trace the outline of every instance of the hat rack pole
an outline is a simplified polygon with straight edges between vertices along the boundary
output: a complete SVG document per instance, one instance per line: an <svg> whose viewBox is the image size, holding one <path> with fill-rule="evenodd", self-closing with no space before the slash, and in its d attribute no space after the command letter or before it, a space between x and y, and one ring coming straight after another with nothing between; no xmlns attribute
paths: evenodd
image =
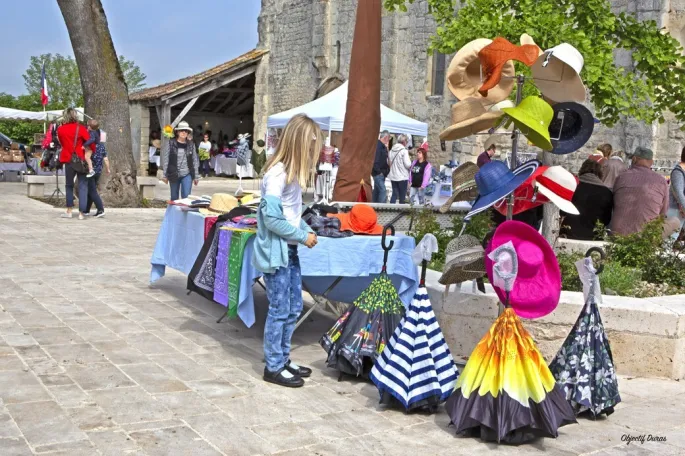
<svg viewBox="0 0 685 456"><path fill-rule="evenodd" d="M510 164L510 169L513 170L517 167L517 162L518 142L520 134L519 128L514 123L514 129L512 133L512 150ZM525 80L525 75L517 75L516 107L521 103L523 87ZM507 214L507 220L512 220L513 216L514 202L514 192L508 197Z"/></svg>

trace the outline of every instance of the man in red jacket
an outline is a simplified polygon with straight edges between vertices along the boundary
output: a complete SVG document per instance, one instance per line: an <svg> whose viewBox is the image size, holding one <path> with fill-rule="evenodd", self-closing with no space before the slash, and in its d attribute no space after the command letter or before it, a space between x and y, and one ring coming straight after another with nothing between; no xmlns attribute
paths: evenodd
<svg viewBox="0 0 685 456"><path fill-rule="evenodd" d="M72 156L75 152L80 159L85 160L85 154L83 145L89 138L89 134L86 127L82 125L78 122L78 114L76 110L72 108L67 108L64 112L61 126L57 129L57 135L62 148L60 155L60 163L64 164L66 184L65 182L67 206L66 213L60 216L64 218L72 218L72 211L74 204L74 181L77 177L79 188L79 219L83 221L87 203L88 185L87 178L85 173L76 173L71 164Z"/></svg>

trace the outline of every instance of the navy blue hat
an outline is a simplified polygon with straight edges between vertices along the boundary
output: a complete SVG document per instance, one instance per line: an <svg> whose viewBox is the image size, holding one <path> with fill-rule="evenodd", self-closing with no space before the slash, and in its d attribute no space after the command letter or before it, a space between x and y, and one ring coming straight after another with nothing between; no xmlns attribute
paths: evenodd
<svg viewBox="0 0 685 456"><path fill-rule="evenodd" d="M513 192L529 178L540 165L540 161L532 160L521 165L514 170L510 170L504 162L498 161L492 161L482 166L475 176L475 180L480 194L473 204L471 210L465 217L466 220L470 219L472 216L484 211L499 201Z"/></svg>
<svg viewBox="0 0 685 456"><path fill-rule="evenodd" d="M571 153L577 151L587 143L591 136L594 130L595 120L589 109L582 105L574 102L564 102L553 105L554 117L549 127L550 136L553 148L550 152L559 155Z"/></svg>

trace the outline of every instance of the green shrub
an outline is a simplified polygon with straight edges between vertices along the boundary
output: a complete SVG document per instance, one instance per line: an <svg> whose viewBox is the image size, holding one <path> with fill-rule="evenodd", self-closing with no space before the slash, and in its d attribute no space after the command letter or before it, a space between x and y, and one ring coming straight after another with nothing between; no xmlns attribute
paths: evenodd
<svg viewBox="0 0 685 456"><path fill-rule="evenodd" d="M435 214L430 209L418 209L413 211L414 223L412 229L406 234L415 238L416 243L420 242L427 233L433 234L437 238L439 251L434 253L428 266L429 269L442 271L445 259L445 249L447 245L452 238L451 232L442 228L439 223Z"/></svg>

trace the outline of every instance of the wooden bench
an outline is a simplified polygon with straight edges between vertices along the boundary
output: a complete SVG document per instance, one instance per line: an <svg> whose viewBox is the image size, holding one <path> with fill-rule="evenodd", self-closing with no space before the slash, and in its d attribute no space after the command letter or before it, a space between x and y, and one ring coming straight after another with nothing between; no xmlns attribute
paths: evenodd
<svg viewBox="0 0 685 456"><path fill-rule="evenodd" d="M25 180L27 184L27 195L30 197L43 197L46 184L51 185L55 184L55 176L26 175ZM155 199L155 188L158 182L158 179L154 177L140 176L137 179L137 183L140 191L143 198L150 199ZM65 182L65 176L59 176L58 181L61 188L64 188Z"/></svg>

